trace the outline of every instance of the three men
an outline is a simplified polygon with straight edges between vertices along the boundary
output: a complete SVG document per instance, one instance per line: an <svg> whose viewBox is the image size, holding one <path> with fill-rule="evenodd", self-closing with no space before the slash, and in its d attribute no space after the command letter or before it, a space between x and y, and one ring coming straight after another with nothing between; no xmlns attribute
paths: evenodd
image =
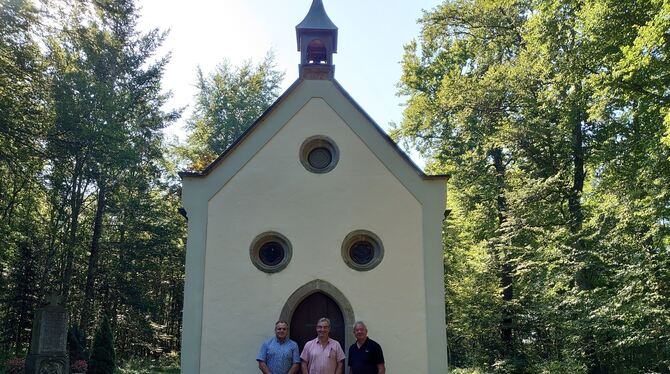
<svg viewBox="0 0 670 374"><path fill-rule="evenodd" d="M348 353L348 364L350 369L349 374L386 374L383 352L379 344L367 336L368 332L366 325L361 321L357 321L354 325L354 335L356 338L356 342L350 346Z"/></svg>
<svg viewBox="0 0 670 374"><path fill-rule="evenodd" d="M301 368L303 374L343 374L345 356L339 343L329 337L331 324L329 318L321 318L317 323L317 338L306 343L302 353L299 357L297 344L288 338L288 323L284 321L278 321L275 325L275 337L271 338L263 343L257 357L259 369L265 374L298 374ZM378 343L368 337L368 330L364 322L358 320L353 326L356 342L349 347L349 374L386 374L385 363L382 348Z"/></svg>
<svg viewBox="0 0 670 374"><path fill-rule="evenodd" d="M267 374L298 374L300 369L300 362L299 349L297 343L288 338L288 323L281 320L275 323L275 336L264 342L261 347L257 357L258 365L262 373Z"/></svg>
<svg viewBox="0 0 670 374"><path fill-rule="evenodd" d="M328 318L321 318L317 323L316 332L317 330L317 338L307 342L300 357L302 361L301 365L303 374L342 374L343 371L345 355L339 343L335 340L329 337L331 323Z"/></svg>

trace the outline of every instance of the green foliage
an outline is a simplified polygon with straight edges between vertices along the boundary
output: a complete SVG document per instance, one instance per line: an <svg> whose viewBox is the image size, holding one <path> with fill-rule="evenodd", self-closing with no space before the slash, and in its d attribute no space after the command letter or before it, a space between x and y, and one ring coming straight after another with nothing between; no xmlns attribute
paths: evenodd
<svg viewBox="0 0 670 374"><path fill-rule="evenodd" d="M577 360L571 359L564 359L566 360L540 362L536 367L531 368L531 372L542 374L565 373L569 373L580 374L587 373L587 369L585 365L581 363Z"/></svg>
<svg viewBox="0 0 670 374"><path fill-rule="evenodd" d="M448 209L452 212L444 225L447 323L450 363L457 367L480 367L493 372L643 373L669 371L670 352L664 342L670 334L669 260L670 148L662 143L667 138L668 82L668 4L662 1L566 0L517 1L495 0L458 0L445 2L422 17L420 39L406 46L399 92L409 96L404 118L392 135L428 156L431 171L450 172Z"/></svg>
<svg viewBox="0 0 670 374"><path fill-rule="evenodd" d="M457 368L450 371L453 374L483 374L486 372L480 369L462 368L461 368Z"/></svg>
<svg viewBox="0 0 670 374"><path fill-rule="evenodd" d="M67 342L69 359L71 364L77 361L82 360L88 360L88 356L86 353L86 340L84 335L77 325L73 325L68 329Z"/></svg>
<svg viewBox="0 0 670 374"><path fill-rule="evenodd" d="M188 123L189 134L187 144L178 148L177 152L190 163L189 169L202 170L236 141L246 130L276 99L284 74L276 70L273 53L268 53L263 61L255 66L250 59L237 68L225 60L215 68L214 72L206 75L202 70L198 69L196 86L198 90L193 114Z"/></svg>
<svg viewBox="0 0 670 374"><path fill-rule="evenodd" d="M124 361L115 372L119 374L147 374L172 373L176 374L180 373L178 354L171 354L156 362L152 360L141 358L135 358Z"/></svg>
<svg viewBox="0 0 670 374"><path fill-rule="evenodd" d="M161 90L161 81L167 58L155 55L165 35L157 30L141 34L136 27L138 14L133 1L60 2L36 5L29 0L11 0L0 3L0 149L0 316L0 357L25 353L29 345L32 316L39 301L52 291L63 294L72 321L79 321L84 335L93 335L87 326L103 314L109 314L121 358L132 355L145 356L178 350L181 324L185 222L177 212L179 199L173 176L168 174L162 130L179 116L179 112L165 112L161 109L169 96Z"/></svg>
<svg viewBox="0 0 670 374"><path fill-rule="evenodd" d="M0 236L0 322L0 359L9 354L24 355L30 335L29 331L38 296L36 284L39 263L34 255L45 249L45 244L36 235L44 232L41 228L43 221L41 212L43 193L38 174L44 165L42 138L49 127L51 117L48 97L47 80L43 71L45 64L34 36L37 31L37 10L30 1L11 0L0 3L0 145Z"/></svg>
<svg viewBox="0 0 670 374"><path fill-rule="evenodd" d="M25 373L25 358L11 358L6 361L3 368L0 368L0 373L9 374L21 374Z"/></svg>
<svg viewBox="0 0 670 374"><path fill-rule="evenodd" d="M116 365L116 357L114 347L113 335L110 327L109 318L105 316L95 334L93 345L91 351L91 355L89 363L89 369L88 373L93 374L111 374L114 372Z"/></svg>
<svg viewBox="0 0 670 374"><path fill-rule="evenodd" d="M0 7L0 114L0 142L3 146L0 152L0 163L10 165L12 171L16 173L27 166L22 164L41 151L40 136L49 127L48 106L45 77L43 73L45 67L43 59L34 37L36 21L38 16L37 10L31 2L26 0L7 0Z"/></svg>
<svg viewBox="0 0 670 374"><path fill-rule="evenodd" d="M18 356L26 355L24 342L30 340L30 334L34 312L37 306L38 296L35 286L36 278L36 264L33 256L35 248L33 243L26 239L26 241L20 242L17 249L17 256L9 266L13 270L9 277L9 281L10 287L8 291L8 298L5 303L6 311L4 316L2 336L8 340L3 342L11 349L13 347L13 353Z"/></svg>

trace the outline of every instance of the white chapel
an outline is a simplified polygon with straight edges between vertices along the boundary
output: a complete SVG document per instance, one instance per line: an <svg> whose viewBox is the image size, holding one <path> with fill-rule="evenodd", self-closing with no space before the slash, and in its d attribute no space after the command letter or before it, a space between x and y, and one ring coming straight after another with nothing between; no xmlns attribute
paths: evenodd
<svg viewBox="0 0 670 374"><path fill-rule="evenodd" d="M188 219L188 233L181 365L183 374L258 373L256 358L261 341L272 335L275 321L282 319L290 322L290 337L301 346L316 336L315 325L320 316L332 319L331 337L339 341L345 352L354 341L352 326L356 320L366 321L371 337L383 347L388 373L406 374L447 373L447 347L445 331L443 260L441 233L446 191L446 176L426 176L349 95L334 77L333 54L337 52L338 30L326 13L321 0L314 0L305 18L296 27L297 47L300 52L300 76L235 143L202 172L182 172L182 200Z"/></svg>

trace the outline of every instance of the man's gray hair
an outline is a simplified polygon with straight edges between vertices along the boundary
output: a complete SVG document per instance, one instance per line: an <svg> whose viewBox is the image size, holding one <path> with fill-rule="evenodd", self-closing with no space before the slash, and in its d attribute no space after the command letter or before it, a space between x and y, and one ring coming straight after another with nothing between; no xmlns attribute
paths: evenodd
<svg viewBox="0 0 670 374"><path fill-rule="evenodd" d="M320 318L317 322L317 324L323 322L327 322L327 323L329 327L331 326L331 322L329 318L324 317Z"/></svg>
<svg viewBox="0 0 670 374"><path fill-rule="evenodd" d="M366 331L367 329L367 328L366 324L362 321L356 321L353 325L353 329L355 330L357 325L362 325L365 329Z"/></svg>

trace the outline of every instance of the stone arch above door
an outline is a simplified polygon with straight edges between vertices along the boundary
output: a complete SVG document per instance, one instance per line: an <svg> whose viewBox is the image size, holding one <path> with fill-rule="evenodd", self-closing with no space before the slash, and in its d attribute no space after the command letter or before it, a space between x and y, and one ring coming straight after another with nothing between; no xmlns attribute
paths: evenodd
<svg viewBox="0 0 670 374"><path fill-rule="evenodd" d="M321 279L317 279L307 283L296 290L287 300L280 314L279 320L291 321L293 314L302 301L312 294L319 292L325 294L334 300L338 305L343 315L345 326L345 347L342 347L346 354L348 347L354 342L353 331L353 324L355 321L355 315L352 307L348 300L340 290L330 283ZM316 330L313 335L316 337Z"/></svg>

